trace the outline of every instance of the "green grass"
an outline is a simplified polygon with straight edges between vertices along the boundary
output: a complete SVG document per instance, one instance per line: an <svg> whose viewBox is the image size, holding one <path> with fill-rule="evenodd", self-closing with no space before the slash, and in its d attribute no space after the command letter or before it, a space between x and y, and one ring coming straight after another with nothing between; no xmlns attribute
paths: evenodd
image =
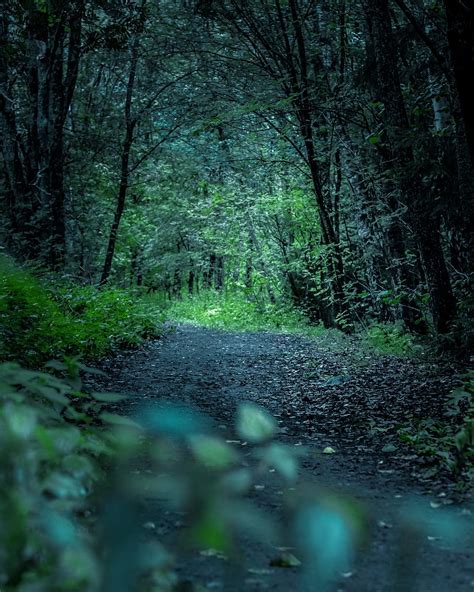
<svg viewBox="0 0 474 592"><path fill-rule="evenodd" d="M207 291L193 296L185 296L180 300L172 301L166 311L167 317L173 322L186 322L212 328L239 331L270 331L300 333L304 333L308 335L318 335L326 331L319 325L310 325L304 315L287 303L272 304L259 302L239 292L218 293L214 291Z"/></svg>
<svg viewBox="0 0 474 592"><path fill-rule="evenodd" d="M124 290L114 288L103 290L90 286L79 286L69 282L59 282L42 277L28 269L19 267L6 257L0 257L0 361L16 361L29 367L38 367L48 360L60 358L64 355L83 356L88 359L100 357L120 347L138 344L147 337L159 334L162 326L162 314L157 306L150 308L147 303Z"/></svg>
<svg viewBox="0 0 474 592"><path fill-rule="evenodd" d="M304 314L288 303L273 304L260 302L240 292L227 292L205 291L192 296L186 294L180 299L176 299L167 304L166 315L171 322L184 322L215 329L238 331L264 331L292 333L322 338L336 348L345 335L337 329L326 329L320 324L311 326ZM421 346L417 344L412 335L404 331L402 327L396 324L388 324L377 323L359 334L363 345L376 353L409 356L419 354ZM158 302L160 296L152 296L152 301ZM163 305L162 298L159 303Z"/></svg>

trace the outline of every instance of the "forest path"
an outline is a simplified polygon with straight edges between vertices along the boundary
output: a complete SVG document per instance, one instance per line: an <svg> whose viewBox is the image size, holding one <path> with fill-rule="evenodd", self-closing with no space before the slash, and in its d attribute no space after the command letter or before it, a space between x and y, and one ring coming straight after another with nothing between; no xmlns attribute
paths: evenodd
<svg viewBox="0 0 474 592"><path fill-rule="evenodd" d="M318 340L284 334L227 332L182 325L173 333L130 354L122 354L106 365L109 389L132 394L123 412L131 413L145 402L152 405L158 398L193 405L210 416L217 425L231 431L238 403L250 400L266 407L280 422L279 440L293 445L303 443L310 451L302 462L301 478L336 493L348 494L368 507L371 525L370 542L352 568L337 583L335 590L347 592L474 592L474 555L464 542L459 547L427 531L414 540L406 541L407 525L403 516L414 502L431 519L445 511L442 506L451 502L452 493L448 486L429 492L410 477L412 459L406 452L395 450L395 425L407 415L421 414L428 404L432 407L442 391L449 390L449 379L432 365L368 353L348 340L334 348L327 339ZM298 570L270 567L269 562L278 552L272 547L249 542L245 548L249 571L244 580L222 583L222 559L199 555L188 557L180 565L181 576L201 582L210 589L240 592L266 589L281 592L306 590L299 582ZM261 509L278 512L274 499L275 485L270 482L253 496ZM453 504L450 509L469 531L474 532L473 516L465 505ZM151 505L148 518L157 523L161 534L172 531L176 517L155 516ZM400 566L400 550L406 551L410 543L414 545L408 552L411 574L404 578ZM330 455L319 454L328 445L337 452ZM392 452L382 451L389 442Z"/></svg>

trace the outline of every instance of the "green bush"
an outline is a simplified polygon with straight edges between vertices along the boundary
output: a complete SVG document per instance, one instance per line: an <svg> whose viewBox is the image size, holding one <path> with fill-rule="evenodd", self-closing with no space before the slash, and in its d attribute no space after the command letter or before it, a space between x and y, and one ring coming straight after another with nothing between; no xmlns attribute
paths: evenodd
<svg viewBox="0 0 474 592"><path fill-rule="evenodd" d="M134 298L130 293L115 288L100 290L92 286L78 286L71 283L53 281L39 277L29 270L18 267L10 260L3 256L0 260L0 359L18 361L31 367L38 367L47 360L59 358L63 355L81 355L91 358L100 356L121 346L138 344L146 337L159 334L162 320L158 307L151 307L138 298Z"/></svg>
<svg viewBox="0 0 474 592"><path fill-rule="evenodd" d="M387 324L378 323L373 325L368 328L364 337L365 343L370 347L382 353L392 354L405 356L413 354L419 349L413 338L413 336L406 332L401 325L385 323Z"/></svg>
<svg viewBox="0 0 474 592"><path fill-rule="evenodd" d="M322 328L318 326L310 326L306 318L298 311L288 303L263 303L241 292L223 293L212 291L206 291L192 296L186 296L179 300L172 301L167 311L168 317L174 321L189 322L212 328L225 329L240 331L276 331L322 333Z"/></svg>
<svg viewBox="0 0 474 592"><path fill-rule="evenodd" d="M77 519L87 507L88 501L102 477L101 460L113 453L107 434L93 426L101 405L95 398L79 393L77 372L71 369L79 367L71 362L67 365L55 364L55 368L65 375L62 379L52 374L26 370L15 364L0 364L0 522L0 588L6 591L87 590L98 578L98 566L89 537Z"/></svg>
<svg viewBox="0 0 474 592"><path fill-rule="evenodd" d="M399 431L399 438L414 447L426 466L424 474L428 479L440 471L447 473L452 478L456 479L461 486L465 484L470 485L474 480L474 371L471 370L463 376L463 383L451 393L447 403L444 419L426 419L413 426L406 426Z"/></svg>
<svg viewBox="0 0 474 592"><path fill-rule="evenodd" d="M58 290L55 295L56 301L73 322L77 342L85 354L95 356L101 355L112 349L123 346L138 344L145 338L160 334L163 320L163 315L157 307L151 307L146 303L125 290L110 287L106 290L99 290L92 286L79 286L69 285Z"/></svg>

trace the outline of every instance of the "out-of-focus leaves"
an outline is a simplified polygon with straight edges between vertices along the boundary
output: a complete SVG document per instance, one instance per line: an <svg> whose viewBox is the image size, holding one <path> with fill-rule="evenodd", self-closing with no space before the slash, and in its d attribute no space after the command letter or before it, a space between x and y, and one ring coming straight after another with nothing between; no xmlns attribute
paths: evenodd
<svg viewBox="0 0 474 592"><path fill-rule="evenodd" d="M80 480L94 478L96 477L96 473L95 468L89 458L83 455L76 454L66 456L62 461L62 468L76 479Z"/></svg>
<svg viewBox="0 0 474 592"><path fill-rule="evenodd" d="M241 495L248 492L252 485L252 473L247 469L242 468L240 469L236 469L225 474L221 481L222 487L226 490L237 495Z"/></svg>
<svg viewBox="0 0 474 592"><path fill-rule="evenodd" d="M237 419L237 430L241 438L253 443L261 443L271 438L276 433L276 422L268 412L262 408L252 403L245 403L239 407Z"/></svg>
<svg viewBox="0 0 474 592"><path fill-rule="evenodd" d="M228 521L232 526L234 531L258 541L264 541L271 544L276 544L277 539L278 527L272 516L245 500L234 500L223 509L224 515L226 515Z"/></svg>
<svg viewBox="0 0 474 592"><path fill-rule="evenodd" d="M189 407L174 405L164 402L157 401L153 406L143 407L138 415L138 420L144 427L157 434L164 434L175 437L185 437L193 435L206 433L209 429L210 425L209 419L193 408Z"/></svg>
<svg viewBox="0 0 474 592"><path fill-rule="evenodd" d="M81 439L81 434L79 429L73 426L69 426L67 427L53 427L48 429L47 433L56 451L61 454L67 454L74 450L78 445Z"/></svg>
<svg viewBox="0 0 474 592"><path fill-rule="evenodd" d="M121 415L108 413L109 412L105 412L100 414L100 419L105 423L115 426L135 428L140 428L140 425L136 422L129 418Z"/></svg>
<svg viewBox="0 0 474 592"><path fill-rule="evenodd" d="M57 575L58 580L66 584L62 589L68 590L67 586L72 590L83 590L91 587L96 589L100 582L100 569L98 559L94 554L92 550L82 545L69 545L64 548L60 557L59 572Z"/></svg>
<svg viewBox="0 0 474 592"><path fill-rule="evenodd" d="M7 427L14 437L24 440L28 439L34 432L38 419L37 413L35 412L34 408L23 405L18 405L11 403L6 403L3 408L2 413Z"/></svg>
<svg viewBox="0 0 474 592"><path fill-rule="evenodd" d="M426 536L430 536L440 540L456 549L471 548L474 543L474 534L464 519L451 508L446 506L441 502L431 504L428 508L417 500L411 500L403 510L402 515L402 524L406 528L421 532Z"/></svg>
<svg viewBox="0 0 474 592"><path fill-rule="evenodd" d="M199 520L194 524L190 531L191 541L197 546L202 549L211 548L221 551L226 552L230 551L232 544L232 533L230 532L228 523L224 516L219 510L217 505L211 504L208 512L201 516Z"/></svg>
<svg viewBox="0 0 474 592"><path fill-rule="evenodd" d="M97 392L93 392L91 395L94 399L100 402L107 403L116 403L125 400L128 396L114 393L107 393L105 392L101 393Z"/></svg>
<svg viewBox="0 0 474 592"><path fill-rule="evenodd" d="M165 571L173 566L173 555L162 545L156 541L150 541L140 547L140 568L147 571L156 569Z"/></svg>
<svg viewBox="0 0 474 592"><path fill-rule="evenodd" d="M60 548L64 546L70 546L78 544L79 540L77 529L73 522L68 518L62 514L51 510L46 510L41 517L40 521L50 542Z"/></svg>
<svg viewBox="0 0 474 592"><path fill-rule="evenodd" d="M227 468L236 462L238 455L232 447L219 438L203 435L196 435L191 437L189 441L191 450L195 458L204 465L212 469L221 470Z"/></svg>
<svg viewBox="0 0 474 592"><path fill-rule="evenodd" d="M49 475L42 484L42 491L49 496L57 498L78 498L86 495L86 490L83 484L78 480L70 476L56 472Z"/></svg>
<svg viewBox="0 0 474 592"><path fill-rule="evenodd" d="M296 479L298 471L298 464L294 449L293 447L277 443L271 443L261 451L261 457L264 463L271 467L275 468L284 478L290 481L294 481Z"/></svg>
<svg viewBox="0 0 474 592"><path fill-rule="evenodd" d="M304 558L305 571L308 582L317 581L321 589L325 590L327 585L337 574L350 568L353 557L354 547L354 542L349 522L342 513L328 506L318 504L314 504L301 508L296 517L295 528L296 539Z"/></svg>

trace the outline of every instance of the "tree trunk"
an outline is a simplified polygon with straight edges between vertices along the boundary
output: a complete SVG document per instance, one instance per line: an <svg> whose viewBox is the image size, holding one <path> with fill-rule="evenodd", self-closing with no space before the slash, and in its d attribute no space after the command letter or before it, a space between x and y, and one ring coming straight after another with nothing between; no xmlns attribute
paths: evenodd
<svg viewBox="0 0 474 592"><path fill-rule="evenodd" d="M413 151L408 139L410 128L402 93L398 69L397 50L393 35L388 0L371 0L366 4L369 32L373 46L376 63L378 98L384 105L384 112L386 124L385 136L394 164L394 184L399 186L401 202L407 207L408 220L419 247L430 296L430 306L435 330L440 333L445 333L455 315L456 307L439 235L440 219L427 195L428 189L424 187L416 170L416 163Z"/></svg>
<svg viewBox="0 0 474 592"><path fill-rule="evenodd" d="M292 24L295 34L300 75L298 76L295 61L279 3L277 2L278 11L286 48L287 58L289 64L292 93L297 97L295 101L301 136L303 140L320 219L323 241L330 249L328 264L329 278L333 299L334 309L333 320L331 324L335 324L336 316L345 310L343 281L344 275L344 265L336 231L328 210L319 171L319 166L316 155L313 131L313 123L308 74L306 45L298 6L296 0L289 0Z"/></svg>
<svg viewBox="0 0 474 592"><path fill-rule="evenodd" d="M137 123L137 119L132 117L132 105L138 58L138 52L139 44L138 37L135 37L130 50L131 56L124 111L126 130L122 148L120 181L116 207L112 224L110 231L104 264L100 281L100 285L103 286L108 282L110 276L116 245L119 227L125 207L129 180L129 169L130 153L134 138L134 130Z"/></svg>
<svg viewBox="0 0 474 592"><path fill-rule="evenodd" d="M11 230L18 236L18 254L28 258L39 259L55 270L64 265L66 240L64 174L64 126L68 110L74 94L80 57L81 26L84 6L84 0L74 0L65 12L63 2L48 2L44 9L31 2L25 8L25 37L24 41L27 81L26 97L29 103L29 119L25 123L27 133L20 133L17 127L8 77L8 13L4 12L0 20L0 131L2 139L2 152L7 183L7 195ZM67 52L68 58L66 67L63 61Z"/></svg>
<svg viewBox="0 0 474 592"><path fill-rule="evenodd" d="M26 185L20 155L19 137L17 130L15 111L13 107L13 99L10 94L9 81L9 36L8 17L5 11L0 17L0 126L1 150L3 158L6 181L6 204L10 227L10 241L14 243L15 238L21 227L21 220L18 211L26 195Z"/></svg>
<svg viewBox="0 0 474 592"><path fill-rule="evenodd" d="M474 6L472 1L452 0L444 0L448 25L448 39L456 84L458 92L463 121L472 164L474 167L474 87L473 83L474 73Z"/></svg>
<svg viewBox="0 0 474 592"><path fill-rule="evenodd" d="M188 293L189 295L193 295L194 291L195 275L194 271L191 269L188 274Z"/></svg>

